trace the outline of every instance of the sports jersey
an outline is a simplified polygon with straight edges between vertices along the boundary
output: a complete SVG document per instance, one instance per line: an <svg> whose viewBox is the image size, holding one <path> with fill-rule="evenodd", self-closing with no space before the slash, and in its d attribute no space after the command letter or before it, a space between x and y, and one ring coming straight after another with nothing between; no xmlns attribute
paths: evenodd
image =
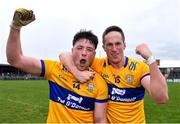
<svg viewBox="0 0 180 124"><path fill-rule="evenodd" d="M62 63L54 61L48 60L41 60L42 71L41 76L45 76L45 77L49 82L50 93L49 98L49 110L48 114L47 123L93 123L94 119L93 115L94 107L95 102L102 103L104 103L108 101L108 90L106 82L103 79L99 74L95 74L94 78L85 83L79 83L70 72L66 69Z"/></svg>
<svg viewBox="0 0 180 124"><path fill-rule="evenodd" d="M99 73L100 73L107 83L108 85L108 89L109 99L108 103L107 112L108 121L111 123L145 123L144 104L144 96L145 90L140 83L142 79L143 78L150 75L149 66L143 62L136 60L131 58L125 57L125 62L124 66L118 69L114 69L110 63L109 63L107 58L97 58L93 61L92 68Z"/></svg>

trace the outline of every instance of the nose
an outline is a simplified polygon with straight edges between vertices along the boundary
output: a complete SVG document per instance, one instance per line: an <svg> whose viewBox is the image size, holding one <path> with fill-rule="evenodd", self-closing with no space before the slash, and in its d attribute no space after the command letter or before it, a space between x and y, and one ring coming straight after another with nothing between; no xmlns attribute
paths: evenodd
<svg viewBox="0 0 180 124"><path fill-rule="evenodd" d="M82 55L85 56L87 55L87 50L85 49L82 50Z"/></svg>
<svg viewBox="0 0 180 124"><path fill-rule="evenodd" d="M116 51L117 48L115 44L113 44L112 47L112 51Z"/></svg>

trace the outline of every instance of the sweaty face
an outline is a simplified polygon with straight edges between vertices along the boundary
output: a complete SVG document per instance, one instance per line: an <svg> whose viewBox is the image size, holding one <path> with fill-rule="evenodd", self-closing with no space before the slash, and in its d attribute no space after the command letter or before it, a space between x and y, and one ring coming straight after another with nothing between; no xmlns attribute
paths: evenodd
<svg viewBox="0 0 180 124"><path fill-rule="evenodd" d="M80 39L77 41L72 49L72 54L73 60L75 64L75 65L78 69L82 71L83 70L87 69L89 67L93 60L95 55L95 48L94 44L93 44L87 39L83 39L85 38L81 39Z"/></svg>
<svg viewBox="0 0 180 124"><path fill-rule="evenodd" d="M124 53L125 45L123 41L122 36L119 32L113 31L111 32L110 32L106 35L105 35L104 39L105 41L103 47L111 64L116 65L120 64L121 63L122 63L124 57Z"/></svg>

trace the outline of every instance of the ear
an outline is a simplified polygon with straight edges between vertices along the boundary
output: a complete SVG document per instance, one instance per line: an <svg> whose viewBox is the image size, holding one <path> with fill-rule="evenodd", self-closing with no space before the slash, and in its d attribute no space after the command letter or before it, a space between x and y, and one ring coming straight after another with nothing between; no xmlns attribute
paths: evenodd
<svg viewBox="0 0 180 124"><path fill-rule="evenodd" d="M94 57L96 54L96 50L94 53Z"/></svg>

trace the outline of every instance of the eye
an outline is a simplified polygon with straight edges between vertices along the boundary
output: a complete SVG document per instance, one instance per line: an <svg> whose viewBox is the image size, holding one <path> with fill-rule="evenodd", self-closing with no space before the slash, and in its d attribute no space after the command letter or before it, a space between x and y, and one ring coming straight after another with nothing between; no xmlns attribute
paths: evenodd
<svg viewBox="0 0 180 124"><path fill-rule="evenodd" d="M80 46L79 46L75 48L78 50L82 50L84 48Z"/></svg>
<svg viewBox="0 0 180 124"><path fill-rule="evenodd" d="M95 49L89 47L85 49L89 52L93 52L94 50Z"/></svg>
<svg viewBox="0 0 180 124"><path fill-rule="evenodd" d="M121 45L121 42L118 42L115 44L117 48L118 47Z"/></svg>
<svg viewBox="0 0 180 124"><path fill-rule="evenodd" d="M107 46L106 47L109 49L111 49L113 45L114 44L109 43L105 45Z"/></svg>

